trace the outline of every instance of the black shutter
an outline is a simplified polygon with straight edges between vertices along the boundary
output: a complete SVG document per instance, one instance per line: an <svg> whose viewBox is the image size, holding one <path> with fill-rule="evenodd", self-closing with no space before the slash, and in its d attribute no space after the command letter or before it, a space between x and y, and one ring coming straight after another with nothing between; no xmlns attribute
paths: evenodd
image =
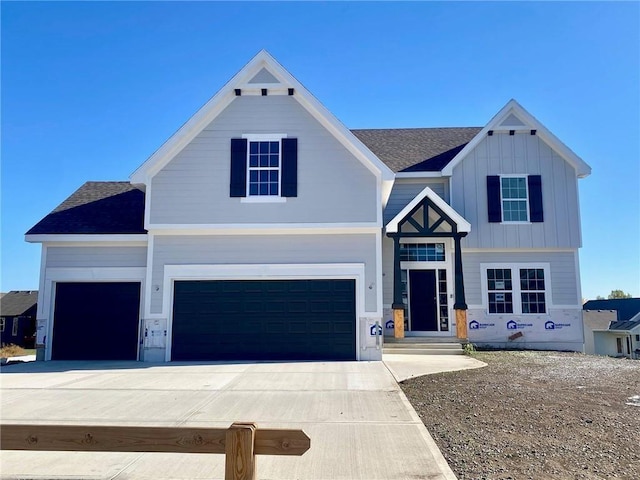
<svg viewBox="0 0 640 480"><path fill-rule="evenodd" d="M544 222L543 209L541 175L530 175L528 178L530 219L531 222Z"/></svg>
<svg viewBox="0 0 640 480"><path fill-rule="evenodd" d="M247 139L231 139L231 166L230 173L230 197L246 197L247 153Z"/></svg>
<svg viewBox="0 0 640 480"><path fill-rule="evenodd" d="M500 223L502 220L500 186L500 176L487 176L487 192L488 214L488 221L491 223Z"/></svg>
<svg viewBox="0 0 640 480"><path fill-rule="evenodd" d="M281 192L281 197L297 197L297 138L283 138L282 143Z"/></svg>

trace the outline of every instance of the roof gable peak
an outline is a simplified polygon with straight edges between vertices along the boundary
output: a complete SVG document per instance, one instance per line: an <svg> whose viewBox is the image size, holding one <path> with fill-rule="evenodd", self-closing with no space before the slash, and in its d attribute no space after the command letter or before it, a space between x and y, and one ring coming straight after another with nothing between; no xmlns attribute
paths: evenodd
<svg viewBox="0 0 640 480"><path fill-rule="evenodd" d="M129 176L132 184L147 184L153 176L167 164L184 148L239 95L262 95L262 89L271 89L275 93L291 95L332 134L359 160L373 173L386 181L392 181L394 173L379 159L272 56L266 50L262 49L174 134L136 170Z"/></svg>
<svg viewBox="0 0 640 480"><path fill-rule="evenodd" d="M583 178L591 174L591 167L562 142L540 122L519 104L515 99L511 99L453 159L442 171L442 175L451 176L454 168L460 162L492 131L533 131L559 155L575 168L578 178Z"/></svg>

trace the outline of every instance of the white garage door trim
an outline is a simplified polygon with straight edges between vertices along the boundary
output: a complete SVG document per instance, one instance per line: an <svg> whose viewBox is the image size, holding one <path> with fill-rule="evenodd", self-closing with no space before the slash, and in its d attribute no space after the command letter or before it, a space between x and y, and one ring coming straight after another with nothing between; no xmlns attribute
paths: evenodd
<svg viewBox="0 0 640 480"><path fill-rule="evenodd" d="M165 265L163 283L163 311L167 316L167 337L165 355L165 359L168 363L171 359L173 312L172 306L174 301L173 282L177 280L311 280L334 279L355 279L356 305L356 344L357 360L360 360L360 331L357 322L360 317L364 316L365 308L364 304L365 292L365 265L361 263L341 264L280 264L258 265L235 264L231 265Z"/></svg>

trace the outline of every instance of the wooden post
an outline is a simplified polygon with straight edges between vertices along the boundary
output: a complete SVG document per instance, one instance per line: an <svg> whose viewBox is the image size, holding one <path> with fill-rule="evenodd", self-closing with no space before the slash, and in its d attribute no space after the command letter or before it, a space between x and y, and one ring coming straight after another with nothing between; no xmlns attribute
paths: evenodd
<svg viewBox="0 0 640 480"><path fill-rule="evenodd" d="M233 423L226 433L226 440L225 480L255 480L256 476L256 458L254 450L255 440L256 425L252 423Z"/></svg>
<svg viewBox="0 0 640 480"><path fill-rule="evenodd" d="M463 340L467 340L468 336L467 327L467 310L455 309L456 321L456 330L457 338Z"/></svg>
<svg viewBox="0 0 640 480"><path fill-rule="evenodd" d="M404 308L393 308L394 328L394 338L404 338Z"/></svg>

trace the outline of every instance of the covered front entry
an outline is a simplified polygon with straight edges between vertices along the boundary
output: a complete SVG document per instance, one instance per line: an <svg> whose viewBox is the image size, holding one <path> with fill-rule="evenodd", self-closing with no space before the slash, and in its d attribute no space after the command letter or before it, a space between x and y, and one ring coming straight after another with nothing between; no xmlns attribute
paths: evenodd
<svg viewBox="0 0 640 480"><path fill-rule="evenodd" d="M57 282L55 288L55 299L52 346L52 360L137 360L140 310L140 298L141 286L140 282Z"/></svg>
<svg viewBox="0 0 640 480"><path fill-rule="evenodd" d="M219 360L356 360L356 307L355 280L339 279L321 280L201 280L175 281L172 326L171 359L196 361Z"/></svg>
<svg viewBox="0 0 640 480"><path fill-rule="evenodd" d="M461 250L461 240L470 230L470 224L439 196L428 187L422 191L386 225L386 235L394 240L393 326L395 338L404 337L406 330L413 333L442 334L453 334L449 320L449 299L453 300L453 307L456 319L456 335L460 338L466 338L466 312L467 306L465 300ZM453 262L453 289L448 285L447 278L451 278L448 273Z"/></svg>

